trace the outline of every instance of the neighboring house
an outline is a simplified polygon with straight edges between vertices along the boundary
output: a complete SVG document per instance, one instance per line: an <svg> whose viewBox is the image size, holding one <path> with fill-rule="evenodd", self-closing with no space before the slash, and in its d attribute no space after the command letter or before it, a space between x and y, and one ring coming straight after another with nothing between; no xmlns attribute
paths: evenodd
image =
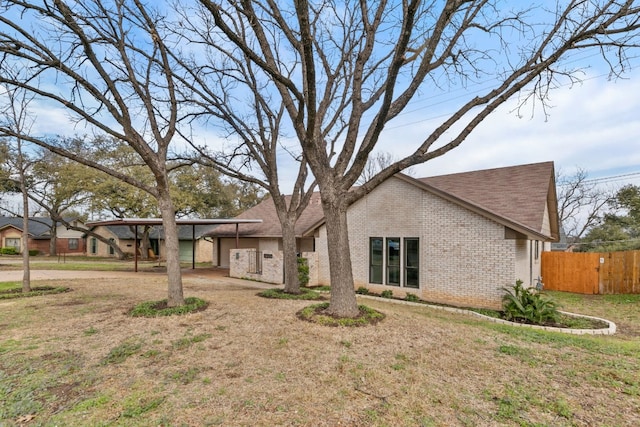
<svg viewBox="0 0 640 427"><path fill-rule="evenodd" d="M30 250L36 250L43 255L50 255L50 248L52 236L53 222L49 217L33 217L29 218L28 229L29 237L28 246ZM65 225L59 222L55 224L55 235L56 253L59 255L83 255L85 252L85 241L83 238L84 233L80 231L67 229ZM0 217L0 247L15 247L20 254L24 246L22 239L23 223L23 219L15 217ZM77 220L69 219L66 221L76 226L83 227L83 224Z"/></svg>
<svg viewBox="0 0 640 427"><path fill-rule="evenodd" d="M397 297L412 293L425 300L463 306L499 307L504 287L513 286L518 278L528 285L534 286L541 273L540 264L542 251L550 249L550 243L559 239L559 229L553 162L547 162L417 179L400 174L389 179L351 206L348 211L349 242L355 287L365 287L373 291L392 290ZM312 266L312 284L330 284L326 232L319 198L317 194L296 227L300 252L306 252ZM253 228L247 226L241 230L239 247L266 251L282 250L278 236L279 226L272 201L267 200L242 214L247 217L263 219L263 223ZM229 226L222 226L210 233L217 251L217 265L226 266ZM234 260L241 260L241 254L234 251L231 261L231 275L257 277L242 271L243 265L234 265Z"/></svg>
<svg viewBox="0 0 640 427"><path fill-rule="evenodd" d="M191 262L193 258L193 245L195 237L196 262L213 262L213 253L211 240L206 240L203 235L212 231L215 225L195 225L195 229L188 225L178 225L180 260L184 262ZM100 225L92 228L92 231L99 235L115 242L124 253L133 255L135 244L134 226L124 225ZM159 226L152 226L149 235L150 240L151 256L165 258L165 249L163 228ZM116 255L113 248L95 237L87 236L87 255L92 256L108 257ZM138 233L140 237L144 227L138 226Z"/></svg>

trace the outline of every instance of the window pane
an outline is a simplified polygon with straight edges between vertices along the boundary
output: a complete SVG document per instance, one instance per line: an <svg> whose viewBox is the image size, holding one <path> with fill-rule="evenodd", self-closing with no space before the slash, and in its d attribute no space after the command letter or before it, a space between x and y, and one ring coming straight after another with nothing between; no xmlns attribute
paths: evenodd
<svg viewBox="0 0 640 427"><path fill-rule="evenodd" d="M400 284L400 268L397 266L389 266L387 270L388 274L387 279L387 283L388 285L392 285L399 286Z"/></svg>
<svg viewBox="0 0 640 427"><path fill-rule="evenodd" d="M405 270L405 286L409 288L419 288L419 271L416 267L416 269L409 269Z"/></svg>
<svg viewBox="0 0 640 427"><path fill-rule="evenodd" d="M382 280L383 256L383 239L378 237L370 238L370 275L369 282L372 283L382 284Z"/></svg>
<svg viewBox="0 0 640 427"><path fill-rule="evenodd" d="M76 238L70 238L68 241L68 249L73 250L79 249L78 248L78 239Z"/></svg>
<svg viewBox="0 0 640 427"><path fill-rule="evenodd" d="M392 285L400 285L400 238L387 238L387 284Z"/></svg>
<svg viewBox="0 0 640 427"><path fill-rule="evenodd" d="M400 238L387 238L387 264L390 266L400 266Z"/></svg>
<svg viewBox="0 0 640 427"><path fill-rule="evenodd" d="M416 238L407 238L405 241L405 251L404 255L405 261L405 277L404 279L406 287L415 288L419 288L419 240Z"/></svg>

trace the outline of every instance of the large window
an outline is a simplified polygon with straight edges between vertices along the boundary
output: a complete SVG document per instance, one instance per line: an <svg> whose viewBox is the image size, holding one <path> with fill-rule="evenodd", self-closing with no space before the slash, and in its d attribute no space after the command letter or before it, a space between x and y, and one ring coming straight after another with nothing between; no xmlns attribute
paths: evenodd
<svg viewBox="0 0 640 427"><path fill-rule="evenodd" d="M400 238L387 238L387 243L386 247L387 251L387 271L386 284L389 285L400 286Z"/></svg>
<svg viewBox="0 0 640 427"><path fill-rule="evenodd" d="M97 239L94 237L93 236L90 240L90 253L93 254L97 254Z"/></svg>
<svg viewBox="0 0 640 427"><path fill-rule="evenodd" d="M404 238L404 286L412 288L419 288L419 240L416 238Z"/></svg>
<svg viewBox="0 0 640 427"><path fill-rule="evenodd" d="M370 240L370 262L369 281L370 283L381 284L383 283L383 264L384 258L383 237L371 237Z"/></svg>
<svg viewBox="0 0 640 427"><path fill-rule="evenodd" d="M381 237L369 237L369 283L376 284L382 284L392 286L400 286L410 288L419 288L419 239L414 237L410 238L390 237L385 238Z"/></svg>

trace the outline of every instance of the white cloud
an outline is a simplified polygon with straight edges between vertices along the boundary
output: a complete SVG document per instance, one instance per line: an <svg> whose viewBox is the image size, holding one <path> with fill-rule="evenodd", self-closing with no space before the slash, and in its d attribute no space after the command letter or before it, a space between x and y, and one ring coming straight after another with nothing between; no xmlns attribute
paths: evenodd
<svg viewBox="0 0 640 427"><path fill-rule="evenodd" d="M554 161L557 167L570 172L579 166L593 176L612 174L619 170L640 170L640 97L636 96L640 91L640 73L636 72L633 79L613 82L601 78L589 80L572 88L556 89L551 95L552 108L548 110L549 115L547 119L538 107L533 116L518 118L513 110L515 101L509 103L495 112L475 129L461 146L439 158L414 168L417 176L451 173L543 161ZM409 153L410 147L416 145L438 121L434 120L393 129L382 148L392 147L397 156ZM436 116L431 111L422 114Z"/></svg>

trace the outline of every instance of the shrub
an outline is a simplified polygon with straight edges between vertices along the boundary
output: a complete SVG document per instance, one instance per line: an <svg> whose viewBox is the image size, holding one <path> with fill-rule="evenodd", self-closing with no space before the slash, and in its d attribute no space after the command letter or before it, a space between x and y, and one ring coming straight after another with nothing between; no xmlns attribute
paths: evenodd
<svg viewBox="0 0 640 427"><path fill-rule="evenodd" d="M300 286L307 286L309 282L310 278L309 273L309 267L307 258L303 258L299 257L297 258L298 272L298 279Z"/></svg>
<svg viewBox="0 0 640 427"><path fill-rule="evenodd" d="M380 296L383 298L392 298L393 296L393 291L391 290L385 290L381 292Z"/></svg>
<svg viewBox="0 0 640 427"><path fill-rule="evenodd" d="M29 256L35 256L39 255L40 251L38 250L29 250Z"/></svg>
<svg viewBox="0 0 640 427"><path fill-rule="evenodd" d="M419 302L420 300L420 299L417 295L409 293L407 295L406 293L405 299L406 301L415 302Z"/></svg>
<svg viewBox="0 0 640 427"><path fill-rule="evenodd" d="M0 248L0 254L5 255L17 255L18 253L17 249L14 247L4 247Z"/></svg>
<svg viewBox="0 0 640 427"><path fill-rule="evenodd" d="M364 295L368 295L370 294L369 290L365 287L361 286L356 291L355 290L356 294Z"/></svg>
<svg viewBox="0 0 640 427"><path fill-rule="evenodd" d="M513 320L522 321L535 324L556 323L559 317L558 306L554 301L547 298L540 292L534 288L526 288L522 286L523 282L517 279L516 284L513 288L502 288L506 293L503 297L503 308L506 320Z"/></svg>

